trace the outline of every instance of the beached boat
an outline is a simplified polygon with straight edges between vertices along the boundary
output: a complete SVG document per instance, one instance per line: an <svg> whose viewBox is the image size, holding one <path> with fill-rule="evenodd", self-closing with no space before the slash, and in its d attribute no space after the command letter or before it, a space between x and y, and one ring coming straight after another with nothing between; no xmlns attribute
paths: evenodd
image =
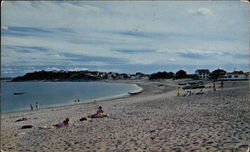
<svg viewBox="0 0 250 152"><path fill-rule="evenodd" d="M192 84L193 85L188 85L181 88L184 89L194 89L201 88L205 88L205 86L204 85Z"/></svg>
<svg viewBox="0 0 250 152"><path fill-rule="evenodd" d="M142 90L138 91L132 92L128 92L128 94L132 95L136 95L142 93L144 91Z"/></svg>

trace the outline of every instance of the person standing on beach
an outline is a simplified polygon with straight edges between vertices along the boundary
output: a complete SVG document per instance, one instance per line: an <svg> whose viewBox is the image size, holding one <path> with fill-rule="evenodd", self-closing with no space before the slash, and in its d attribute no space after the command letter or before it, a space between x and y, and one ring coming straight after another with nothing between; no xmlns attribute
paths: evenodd
<svg viewBox="0 0 250 152"><path fill-rule="evenodd" d="M181 94L181 89L182 88L178 87L177 92L177 96L180 96Z"/></svg>
<svg viewBox="0 0 250 152"><path fill-rule="evenodd" d="M224 87L224 83L225 82L221 81L221 89L225 88Z"/></svg>
<svg viewBox="0 0 250 152"><path fill-rule="evenodd" d="M39 105L37 101L36 103L36 107L37 111L39 109Z"/></svg>
<svg viewBox="0 0 250 152"><path fill-rule="evenodd" d="M33 111L33 107L31 103L30 105L31 111Z"/></svg>
<svg viewBox="0 0 250 152"><path fill-rule="evenodd" d="M215 83L214 81L213 86L214 91L216 91Z"/></svg>

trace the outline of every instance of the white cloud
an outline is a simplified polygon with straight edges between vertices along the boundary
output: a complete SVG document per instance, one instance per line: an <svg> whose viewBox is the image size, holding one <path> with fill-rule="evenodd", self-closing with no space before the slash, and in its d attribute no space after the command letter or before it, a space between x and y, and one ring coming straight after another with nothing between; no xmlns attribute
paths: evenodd
<svg viewBox="0 0 250 152"><path fill-rule="evenodd" d="M55 67L50 67L52 68L46 68L45 71L60 71L60 69Z"/></svg>
<svg viewBox="0 0 250 152"><path fill-rule="evenodd" d="M212 15L212 11L210 9L206 8L199 8L197 9L191 9L187 11L190 13L196 15Z"/></svg>
<svg viewBox="0 0 250 152"><path fill-rule="evenodd" d="M96 68L98 69L94 69L94 70L102 72L118 72L116 73L121 72L123 72L119 69L115 68Z"/></svg>
<svg viewBox="0 0 250 152"><path fill-rule="evenodd" d="M96 7L88 5L81 5L77 4L79 5L75 4L76 5L69 3L63 3L63 7L62 5L63 8L67 7L65 8L69 7L73 9L79 9L80 11L84 11L82 10L89 12L96 12L97 13L101 12L101 9L98 7ZM76 10L71 10L74 11Z"/></svg>
<svg viewBox="0 0 250 152"><path fill-rule="evenodd" d="M85 71L89 69L87 68L82 68L77 67L73 68L68 68L65 70L70 71Z"/></svg>
<svg viewBox="0 0 250 152"><path fill-rule="evenodd" d="M172 62L177 61L173 58L169 58L168 60Z"/></svg>
<svg viewBox="0 0 250 152"><path fill-rule="evenodd" d="M8 26L1 26L1 30L8 30Z"/></svg>

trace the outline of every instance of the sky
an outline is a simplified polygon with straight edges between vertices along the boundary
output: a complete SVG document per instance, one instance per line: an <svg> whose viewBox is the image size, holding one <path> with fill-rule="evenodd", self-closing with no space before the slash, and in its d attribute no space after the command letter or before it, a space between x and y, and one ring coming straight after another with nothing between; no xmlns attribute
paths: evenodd
<svg viewBox="0 0 250 152"><path fill-rule="evenodd" d="M148 73L152 73L160 71L175 72L182 69L190 73L194 73L196 69L208 69L212 71L219 68L229 71L238 70L249 71L249 7L247 3L238 1L143 1L92 1L9 1L5 1L2 6L1 13L1 77L10 77L21 76L28 72L44 70L48 71L55 70L59 70L74 71L83 70L125 73L134 73L139 72Z"/></svg>

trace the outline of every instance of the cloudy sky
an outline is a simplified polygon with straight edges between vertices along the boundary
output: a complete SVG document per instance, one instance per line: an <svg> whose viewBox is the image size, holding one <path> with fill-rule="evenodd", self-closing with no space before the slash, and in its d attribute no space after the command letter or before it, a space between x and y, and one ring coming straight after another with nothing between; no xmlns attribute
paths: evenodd
<svg viewBox="0 0 250 152"><path fill-rule="evenodd" d="M2 34L1 67L2 76L18 76L29 72L41 70L92 70L134 73L137 72L151 73L159 71L170 71L175 72L181 69L185 70L189 73L193 73L197 68L207 68L212 71L218 68L222 68L228 71L232 71L235 69L248 71L249 59L249 33L248 29L249 7L247 3L234 1L228 2L224 1L218 2L205 2L141 1L128 1L124 2L114 1L95 2L83 1L78 2L74 1L63 2L55 1L21 1L17 2L3 2L1 16L2 20L1 29Z"/></svg>

